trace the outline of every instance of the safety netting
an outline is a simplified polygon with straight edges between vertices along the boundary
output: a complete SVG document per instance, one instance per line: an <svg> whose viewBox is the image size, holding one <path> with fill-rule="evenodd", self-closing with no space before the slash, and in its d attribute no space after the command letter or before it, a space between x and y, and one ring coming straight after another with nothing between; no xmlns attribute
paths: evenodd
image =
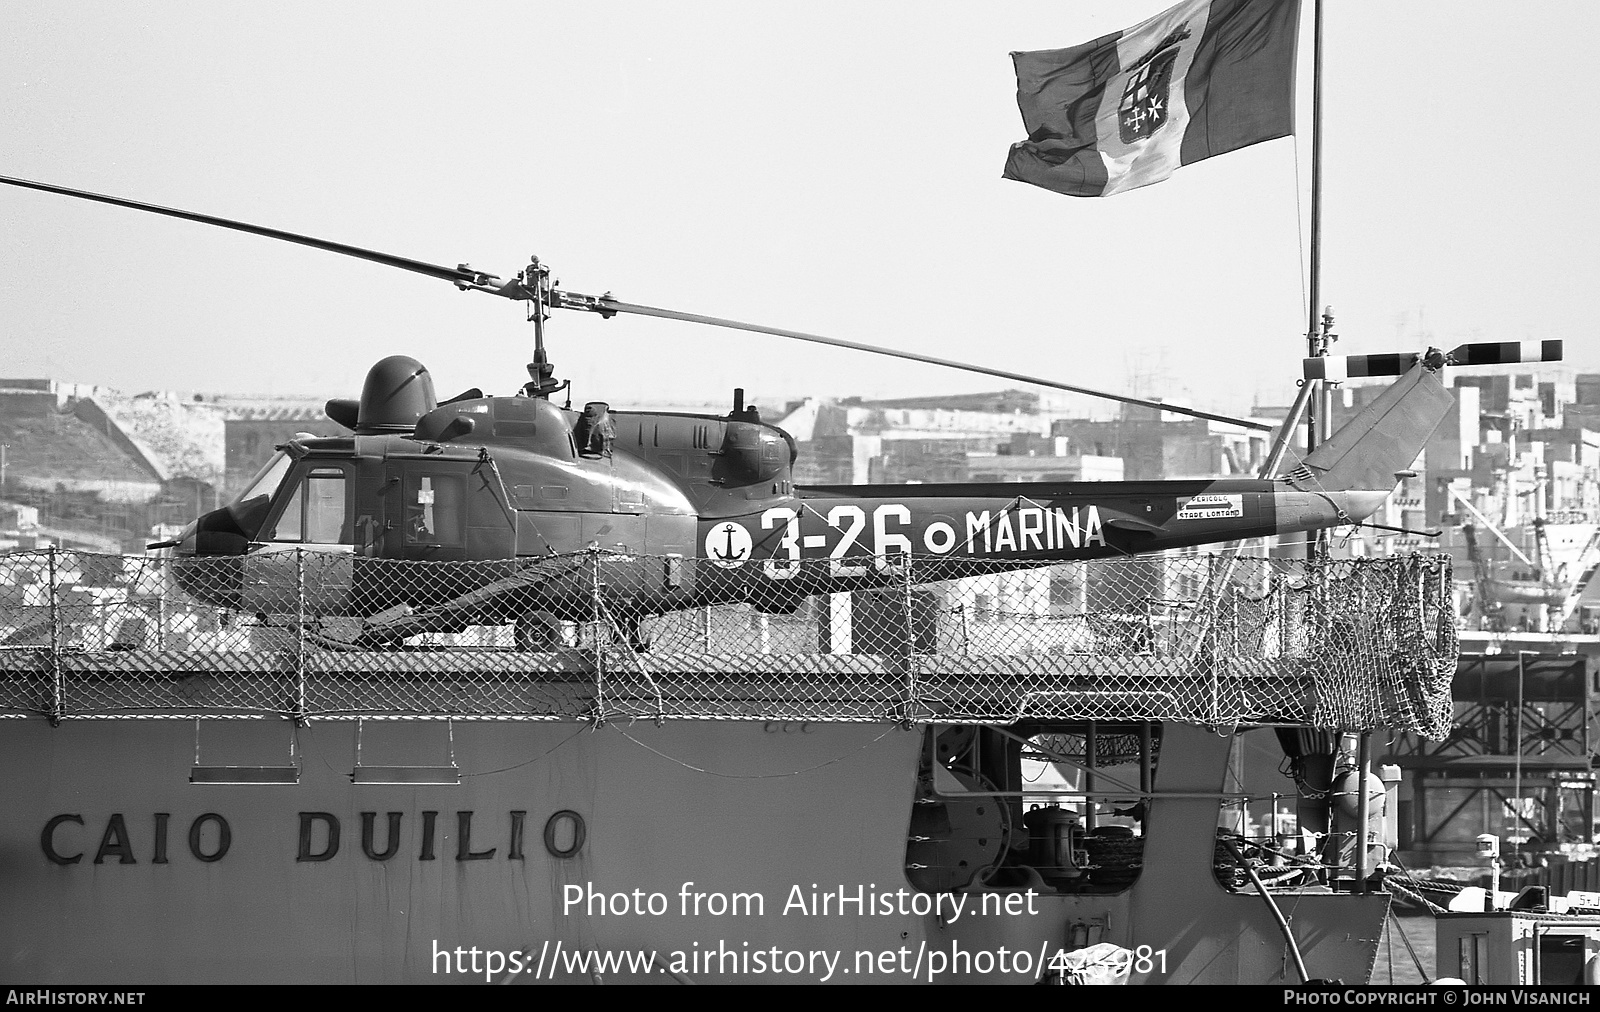
<svg viewBox="0 0 1600 1012"><path fill-rule="evenodd" d="M1089 719L1173 720L1218 727L1287 722L1343 731L1388 727L1439 739L1448 731L1457 647L1447 560L1442 555L1314 561L1189 553L1035 566L904 555L826 560L750 560L745 563L595 552L481 563L407 562L296 548L240 557L198 559L99 555L52 549L0 554L0 714L63 718L129 716L445 719L730 719L976 723Z"/></svg>

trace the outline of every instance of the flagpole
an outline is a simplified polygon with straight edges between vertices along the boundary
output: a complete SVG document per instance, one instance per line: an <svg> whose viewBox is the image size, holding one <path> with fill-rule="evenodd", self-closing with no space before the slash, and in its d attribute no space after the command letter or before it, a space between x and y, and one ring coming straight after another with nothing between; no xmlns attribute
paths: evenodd
<svg viewBox="0 0 1600 1012"><path fill-rule="evenodd" d="M1320 245L1321 227L1322 33L1322 0L1313 0L1313 57L1311 171L1311 209L1307 357L1315 357L1329 352L1319 324L1321 290L1321 266ZM1308 454L1315 449L1326 426L1331 405L1326 385L1306 378L1306 383L1317 382L1321 388L1308 402L1306 420L1306 442ZM1307 559L1326 556L1327 532L1317 532L1307 543Z"/></svg>
<svg viewBox="0 0 1600 1012"><path fill-rule="evenodd" d="M1331 320L1319 319L1321 279L1320 239L1321 235L1322 29L1322 1L1313 0L1313 68L1311 210L1311 248L1309 262L1309 293L1307 337L1307 357L1327 356L1329 350L1326 335L1331 328ZM1307 383L1315 382L1319 387L1307 400L1307 454L1315 449L1327 427L1331 404L1328 385L1323 379L1312 380L1308 378ZM1327 530L1314 533L1306 542L1307 561L1327 560L1329 545ZM1331 885L1341 877L1343 861L1342 846L1335 845L1332 849L1326 879ZM1364 883L1353 882L1353 892L1364 892ZM1358 852L1365 847L1365 839L1357 839Z"/></svg>

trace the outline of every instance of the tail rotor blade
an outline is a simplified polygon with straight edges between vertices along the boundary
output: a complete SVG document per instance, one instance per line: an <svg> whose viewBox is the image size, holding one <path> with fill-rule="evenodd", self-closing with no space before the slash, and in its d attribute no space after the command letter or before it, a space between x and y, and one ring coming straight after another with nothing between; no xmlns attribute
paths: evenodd
<svg viewBox="0 0 1600 1012"><path fill-rule="evenodd" d="M1469 366L1562 361L1563 355L1563 342L1559 340L1512 342L1486 342L1462 344L1448 353L1447 364L1458 366Z"/></svg>
<svg viewBox="0 0 1600 1012"><path fill-rule="evenodd" d="M1404 375L1419 359L1418 353L1389 353L1385 354L1311 357L1303 359L1303 370L1306 380L1323 380L1338 382L1352 378L1391 376Z"/></svg>

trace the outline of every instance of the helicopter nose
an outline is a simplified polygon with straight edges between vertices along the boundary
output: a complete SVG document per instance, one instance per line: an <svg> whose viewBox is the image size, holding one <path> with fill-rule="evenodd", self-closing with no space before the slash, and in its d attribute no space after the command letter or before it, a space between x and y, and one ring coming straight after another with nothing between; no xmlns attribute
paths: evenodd
<svg viewBox="0 0 1600 1012"><path fill-rule="evenodd" d="M165 541L150 543L145 546L148 551L176 549L168 555L176 557L185 557L194 555L195 536L198 526L198 521L192 521L179 532L177 537Z"/></svg>

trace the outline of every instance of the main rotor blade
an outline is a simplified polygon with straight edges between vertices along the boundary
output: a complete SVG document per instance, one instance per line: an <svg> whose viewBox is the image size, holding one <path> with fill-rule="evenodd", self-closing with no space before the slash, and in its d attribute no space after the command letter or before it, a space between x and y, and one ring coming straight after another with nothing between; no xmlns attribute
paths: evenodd
<svg viewBox="0 0 1600 1012"><path fill-rule="evenodd" d="M1161 402L1113 394L995 368L785 329L666 309L618 302L601 296L596 311L627 313L690 322L782 337L941 366L1190 416L1270 432L1275 427L1270 424L1218 414Z"/></svg>
<svg viewBox="0 0 1600 1012"><path fill-rule="evenodd" d="M614 301L607 297L582 296L556 289L550 303L557 307L594 311L606 316L619 312L684 321L782 337L925 363L1240 426L1253 430L1272 431L1272 425L1156 401L1118 395L999 369L817 335L720 318ZM138 210L299 244L452 282L460 287L478 290L519 301L540 297L517 279L502 284L500 277L462 265L452 268L258 225L14 177L0 176L0 183Z"/></svg>
<svg viewBox="0 0 1600 1012"><path fill-rule="evenodd" d="M465 285L482 285L492 276L463 267L451 268L253 224L33 181L0 175L0 183L84 199L216 226L294 243L373 262Z"/></svg>

